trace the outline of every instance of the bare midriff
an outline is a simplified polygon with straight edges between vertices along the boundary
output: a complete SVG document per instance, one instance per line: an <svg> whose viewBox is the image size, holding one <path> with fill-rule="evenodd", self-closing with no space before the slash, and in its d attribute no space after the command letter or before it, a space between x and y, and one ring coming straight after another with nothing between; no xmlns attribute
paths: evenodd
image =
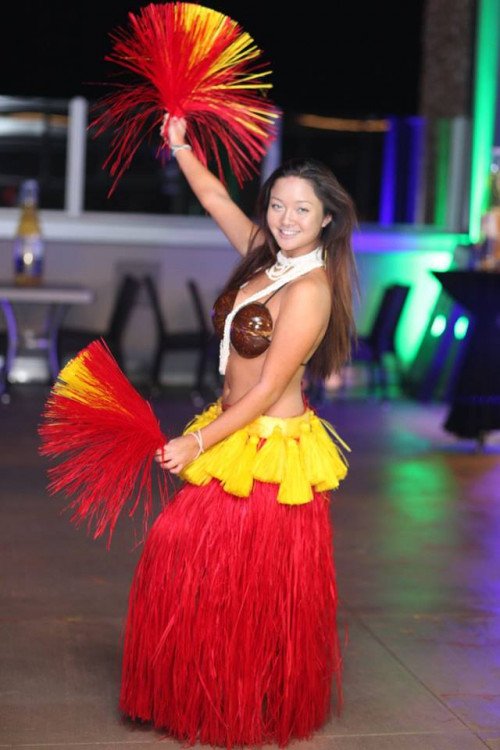
<svg viewBox="0 0 500 750"><path fill-rule="evenodd" d="M222 397L223 407L227 408L238 401L259 382L262 370L267 353L251 360L239 356L235 351L231 349L231 354L227 366ZM285 417L299 416L304 412L304 402L302 392L302 382L304 367L300 368L281 396L265 413L270 416Z"/></svg>

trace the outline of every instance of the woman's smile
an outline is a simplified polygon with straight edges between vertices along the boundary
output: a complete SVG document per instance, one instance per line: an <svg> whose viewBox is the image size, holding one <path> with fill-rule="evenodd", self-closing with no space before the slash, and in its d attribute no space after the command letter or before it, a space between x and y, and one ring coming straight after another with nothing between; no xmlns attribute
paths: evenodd
<svg viewBox="0 0 500 750"><path fill-rule="evenodd" d="M298 177L290 176L278 179L273 187L267 211L267 219L269 228L280 248L289 256L297 256L308 253L317 247L322 228L330 221L331 217L324 215L323 205L316 195L312 186L308 180Z"/></svg>

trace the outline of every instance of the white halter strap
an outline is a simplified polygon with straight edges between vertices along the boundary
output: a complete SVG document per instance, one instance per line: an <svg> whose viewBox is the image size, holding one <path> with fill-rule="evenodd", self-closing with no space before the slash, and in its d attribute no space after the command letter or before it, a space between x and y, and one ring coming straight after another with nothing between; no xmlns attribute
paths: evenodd
<svg viewBox="0 0 500 750"><path fill-rule="evenodd" d="M233 309L226 318L224 326L224 332L220 344L219 370L220 374L225 374L230 351L230 335L231 325L235 316L241 308L270 294L290 282L304 275L310 271L316 268L324 267L325 263L322 257L322 248L318 248L305 256L300 256L296 259L302 262L295 265L291 264L289 269L283 276L238 304ZM307 257L307 262L304 261Z"/></svg>

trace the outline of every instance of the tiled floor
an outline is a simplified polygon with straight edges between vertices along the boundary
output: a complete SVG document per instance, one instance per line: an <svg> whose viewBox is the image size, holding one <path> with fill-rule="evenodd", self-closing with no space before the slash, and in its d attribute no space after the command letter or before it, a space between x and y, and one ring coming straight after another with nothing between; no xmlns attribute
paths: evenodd
<svg viewBox="0 0 500 750"><path fill-rule="evenodd" d="M298 750L467 750L500 747L500 441L494 441L480 454L472 443L456 441L440 429L447 407L396 401L386 405L357 398L330 401L321 410L353 448L350 473L332 505L340 595L342 599L341 626L345 635L345 708L340 718L335 717L312 740L291 745ZM131 576L140 551L134 547L133 525L126 519L119 525L109 552L103 540L94 541L59 513L64 501L46 496L45 461L38 457L36 428L46 391L38 386L13 388L12 403L0 409L0 547L1 551L0 670L0 748L104 750L146 749L156 742L166 750L181 746L149 728L122 722L116 708L119 681L121 628ZM177 430L193 412L189 399L179 396L154 400L152 404L168 435Z"/></svg>

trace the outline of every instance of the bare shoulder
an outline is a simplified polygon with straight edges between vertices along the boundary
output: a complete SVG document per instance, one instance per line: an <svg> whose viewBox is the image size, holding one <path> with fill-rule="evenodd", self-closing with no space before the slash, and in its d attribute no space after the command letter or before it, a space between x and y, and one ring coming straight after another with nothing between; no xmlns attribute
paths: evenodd
<svg viewBox="0 0 500 750"><path fill-rule="evenodd" d="M288 284L284 291L284 301L287 306L292 305L296 305L303 309L308 309L313 305L316 310L323 310L329 312L331 305L331 294L327 276L323 269L318 269Z"/></svg>

